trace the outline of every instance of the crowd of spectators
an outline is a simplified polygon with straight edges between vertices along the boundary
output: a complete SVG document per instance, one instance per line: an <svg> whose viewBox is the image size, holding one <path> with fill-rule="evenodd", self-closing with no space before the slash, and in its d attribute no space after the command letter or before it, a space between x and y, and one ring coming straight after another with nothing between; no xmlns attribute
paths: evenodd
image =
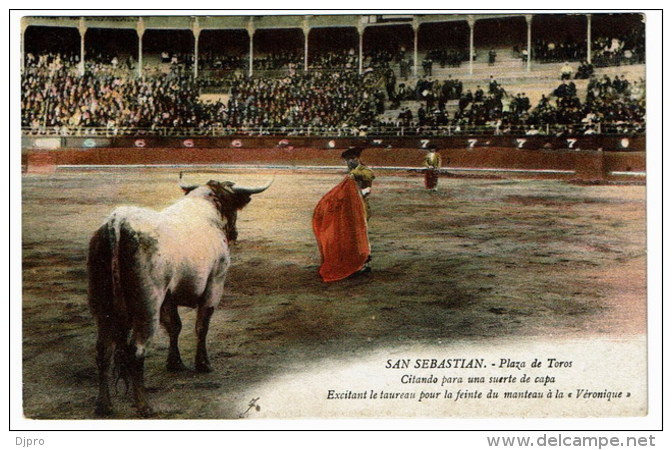
<svg viewBox="0 0 672 450"><path fill-rule="evenodd" d="M472 94L471 90L467 90L460 98L458 104L458 111L455 113L454 122L456 126L465 125L469 125L482 126L487 125L489 121L500 119L504 110L503 99L506 92L494 78L490 78L487 94L481 86L477 86L476 91Z"/></svg>
<svg viewBox="0 0 672 450"><path fill-rule="evenodd" d="M62 68L66 68L73 67L79 64L79 54L70 52L48 53L41 53L36 55L30 52L25 55L25 65L26 69L37 68L48 71L55 70L59 70Z"/></svg>
<svg viewBox="0 0 672 450"><path fill-rule="evenodd" d="M276 70L293 68L303 64L303 53L297 50L286 50L265 54L255 55L254 60L254 66L255 70ZM199 55L199 67L202 69L209 69L231 71L247 70L249 67L249 56L246 54L220 54L209 51Z"/></svg>
<svg viewBox="0 0 672 450"><path fill-rule="evenodd" d="M594 38L591 43L591 55L593 63L597 67L616 66L626 64L639 64L645 62L645 43L644 30L643 26L631 30L627 33L621 33L616 36L599 36ZM536 39L533 45L533 60L544 63L555 63L565 61L575 61L586 60L587 50L585 41L577 42L568 38L562 41L556 40ZM518 46L513 49L524 61L528 60L526 52L520 51Z"/></svg>
<svg viewBox="0 0 672 450"><path fill-rule="evenodd" d="M103 55L93 59L83 76L72 68L78 64L77 55L27 55L26 66L22 76L22 126L35 130L50 128L67 135L72 129L87 127L103 128L113 133L122 128L156 129L163 128L233 129L248 128L272 130L311 127L325 129L362 129L381 125L375 118L385 112L388 100L391 109L398 109L402 100L420 102L416 112L404 107L396 120L387 120L382 124L408 127L451 126L454 131L487 126L497 134L533 129L539 134L548 125L580 126L579 132L594 132L604 124L620 132L642 131L645 120L645 87L643 81L632 81L623 76L597 78L590 74L585 99L579 99L574 81L568 77L534 107L524 93L509 95L495 78L491 77L486 88L464 91L462 82L449 76L445 81L422 76L415 85L398 83L389 63L394 60L394 52L367 53L367 64L387 68L383 70L370 69L359 75L357 70L298 70L281 78L251 77L239 73L231 81L228 99L207 103L201 100L202 82L194 80L192 73L182 65L170 63L168 71L147 71L144 78L120 74L112 64L104 64L113 55ZM313 59L315 65L330 63L352 65L358 61L352 50L340 53L332 52ZM450 101L456 101L457 109L452 119L445 105ZM586 71L579 68L575 78L582 78Z"/></svg>
<svg viewBox="0 0 672 450"><path fill-rule="evenodd" d="M122 76L112 71L86 71L84 75L78 75L75 71L62 69L58 58L43 58L40 62L26 68L22 77L22 126L34 129L58 129L63 134L68 134L69 130L84 127L106 128L112 132L121 128L151 128L173 127L177 128L278 127L332 127L365 125L384 110L385 97L371 80L375 75L358 75L356 71L324 71L302 72L279 79L236 77L233 81L228 102L206 103L200 100L199 84L186 71L176 68L168 73L159 72L140 78Z"/></svg>
<svg viewBox="0 0 672 450"><path fill-rule="evenodd" d="M281 51L269 54L255 55L254 60L254 71L281 71L285 74L293 75L295 72L304 70L305 55L302 49L292 51ZM308 63L310 70L359 70L359 56L355 48L345 50L334 50L313 52L309 54ZM225 55L208 52L199 56L199 68L209 70L221 70L231 72L246 70L249 68L249 57L245 55ZM393 52L385 50L371 50L364 53L362 68L374 70L388 68L394 60Z"/></svg>
<svg viewBox="0 0 672 450"><path fill-rule="evenodd" d="M591 77L583 102L579 97L576 85L572 80L565 80L547 95L543 95L534 108L526 93L508 94L494 77L490 78L487 90L478 85L473 93L469 88L460 95L454 116L450 118L445 105L442 101L433 101L427 97L414 99L422 101L416 113L406 107L402 108L396 121L387 120L378 123L379 127L405 127L406 133L429 132L427 127L450 126L450 133L537 134L591 134L602 132L635 133L645 131L645 87L642 80L631 82L622 75L612 79L605 74L602 78ZM435 81L429 83L434 87L441 84Z"/></svg>
<svg viewBox="0 0 672 450"><path fill-rule="evenodd" d="M82 76L67 70L49 72L27 69L22 78L22 126L33 128L56 128L66 135L69 129L83 127L99 127L113 130L122 127L150 128L155 127L189 127L204 126L208 124L208 118L203 116L200 106L198 89L189 78L173 74L142 79L120 77L109 73L88 71Z"/></svg>
<svg viewBox="0 0 672 450"><path fill-rule="evenodd" d="M575 75L575 79L589 79L593 76L594 72L594 68L593 64L589 63L586 60L582 61L577 70Z"/></svg>
<svg viewBox="0 0 672 450"><path fill-rule="evenodd" d="M617 37L596 37L592 43L592 58L596 67L641 63L644 62L644 28L633 30L627 34ZM569 37L563 40L553 39L537 39L533 44L533 60L544 63L556 63L566 61L586 61L586 45L583 41L577 42ZM400 46L398 51L392 50L373 50L365 54L364 67L383 68L393 63L398 64L401 79L407 80L412 70L413 60L408 56L404 47ZM450 67L458 67L464 62L469 60L469 53L468 49L434 48L426 52L421 64L424 76L432 76L435 63L441 68ZM353 69L358 67L358 55L354 49L343 51L330 51L310 55L310 68L336 68ZM301 50L281 52L255 57L255 69L262 70L288 69L292 67L302 67L304 57ZM245 56L217 56L209 55L199 58L199 63L205 68L221 68L231 70L247 68L248 60ZM513 52L526 62L528 57L527 49L516 46ZM496 52L491 48L487 55L488 63L493 66L496 62ZM179 61L186 61L187 55Z"/></svg>
<svg viewBox="0 0 672 450"><path fill-rule="evenodd" d="M303 53L298 50L282 50L254 57L254 66L255 70L269 70L288 69L292 66L296 66L303 63Z"/></svg>
<svg viewBox="0 0 672 450"><path fill-rule="evenodd" d="M370 124L380 109L381 96L377 95L377 88L367 81L367 75L361 76L353 71L336 72L326 71L305 72L281 79L271 79L239 77L233 84L224 122L226 126L278 128L287 127L350 127Z"/></svg>
<svg viewBox="0 0 672 450"><path fill-rule="evenodd" d="M586 100L586 105L595 113L598 120L611 124L616 132L624 132L643 131L646 111L645 106L645 86L643 80L630 82L624 75L615 76L613 80L606 75L601 78L592 77L588 85Z"/></svg>
<svg viewBox="0 0 672 450"><path fill-rule="evenodd" d="M248 68L249 59L246 55L222 54L218 54L210 51L202 53L199 53L199 68L205 69L230 70L243 70Z"/></svg>
<svg viewBox="0 0 672 450"><path fill-rule="evenodd" d="M348 50L334 51L321 52L310 55L309 62L309 67L312 69L329 70L354 70L358 69L358 62L359 58L357 53L353 48Z"/></svg>
<svg viewBox="0 0 672 450"><path fill-rule="evenodd" d="M459 67L464 62L469 60L469 53L468 49L437 48L427 51L427 57L436 62L441 68L448 67Z"/></svg>
<svg viewBox="0 0 672 450"><path fill-rule="evenodd" d="M541 39L534 40L533 48L533 58L538 61L544 63L549 63L567 61L575 61L585 59L586 55L586 46L585 42L576 42L569 38L562 41Z"/></svg>
<svg viewBox="0 0 672 450"><path fill-rule="evenodd" d="M576 86L573 81L564 80L549 96L543 95L535 107L531 108L529 99L522 92L509 100L508 108L502 108L499 94L484 95L478 90L471 101L461 101L460 108L455 118L456 125L482 126L486 125L494 129L495 134L518 133L522 130L530 134L544 134L548 130L555 130L556 125L560 125L563 133L576 133L595 134L604 126L615 132L627 133L643 131L645 126L644 88L640 82L631 83L623 77L615 77L613 81L605 74L601 79L591 78L584 102L579 99Z"/></svg>
<svg viewBox="0 0 672 450"><path fill-rule="evenodd" d="M460 98L463 88L463 82L457 79L453 79L449 74L448 78L442 81L429 77L422 77L417 80L415 87L403 83L399 83L396 93L392 95L400 101L408 101L410 100L430 102L436 101L440 104L444 104L450 100L456 100Z"/></svg>
<svg viewBox="0 0 672 450"><path fill-rule="evenodd" d="M616 37L604 36L595 39L592 44L592 60L597 67L633 64L639 64L645 62L645 41L643 28L639 28L631 31L630 33Z"/></svg>

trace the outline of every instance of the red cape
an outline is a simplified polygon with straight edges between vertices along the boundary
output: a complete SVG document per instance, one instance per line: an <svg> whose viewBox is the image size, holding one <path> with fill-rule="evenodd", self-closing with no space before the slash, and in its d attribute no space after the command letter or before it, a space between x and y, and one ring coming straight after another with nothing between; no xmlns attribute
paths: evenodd
<svg viewBox="0 0 672 450"><path fill-rule="evenodd" d="M318 203L315 209L313 217L313 229L322 258L322 263L319 272L324 282L336 281L346 278L362 268L369 256L370 252L368 238L365 207L356 183L351 177L346 176L343 181L326 194Z"/></svg>

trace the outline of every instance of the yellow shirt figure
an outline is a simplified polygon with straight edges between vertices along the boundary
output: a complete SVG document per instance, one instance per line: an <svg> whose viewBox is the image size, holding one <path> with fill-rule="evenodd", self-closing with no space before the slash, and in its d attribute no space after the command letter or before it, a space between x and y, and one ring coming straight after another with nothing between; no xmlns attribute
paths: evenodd
<svg viewBox="0 0 672 450"><path fill-rule="evenodd" d="M354 169L351 169L349 173L353 176L361 190L368 188L371 189L372 183L375 178L374 172L370 168L360 162Z"/></svg>
<svg viewBox="0 0 672 450"><path fill-rule="evenodd" d="M354 178L360 190L365 205L367 222L369 220L371 215L370 206L368 201L368 197L371 191L372 183L375 178L374 172L370 168L363 164L358 162L357 166L349 171L349 175Z"/></svg>
<svg viewBox="0 0 672 450"><path fill-rule="evenodd" d="M374 172L368 167L359 161L359 157L363 149L359 147L351 147L340 155L346 162L348 169L348 175L353 178L356 183L360 193L366 214L366 219L367 225L371 215L371 211L368 199L371 191L372 183L375 178ZM369 247L369 256L364 266L359 272L366 273L371 271L370 265L371 257Z"/></svg>
<svg viewBox="0 0 672 450"><path fill-rule="evenodd" d="M437 153L435 151L431 151L429 152L428 152L425 158L424 163L426 168L436 169L440 169L441 167L441 156Z"/></svg>
<svg viewBox="0 0 672 450"><path fill-rule="evenodd" d="M438 183L439 175L441 167L441 157L433 148L429 148L424 160L425 172L425 185L426 189L434 191L438 191Z"/></svg>

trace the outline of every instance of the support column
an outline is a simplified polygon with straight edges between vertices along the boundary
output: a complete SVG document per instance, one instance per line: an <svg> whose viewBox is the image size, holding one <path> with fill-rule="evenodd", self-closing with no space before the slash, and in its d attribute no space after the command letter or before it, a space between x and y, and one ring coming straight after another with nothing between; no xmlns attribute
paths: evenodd
<svg viewBox="0 0 672 450"><path fill-rule="evenodd" d="M305 30L304 33L304 71L308 73L308 63L309 65L308 56L309 40L308 33L309 35L309 30Z"/></svg>
<svg viewBox="0 0 672 450"><path fill-rule="evenodd" d="M20 67L22 72L24 71L25 67L25 59L26 59L24 46L25 32L28 26L25 20L25 16L21 20L21 31L20 52L21 60Z"/></svg>
<svg viewBox="0 0 672 450"><path fill-rule="evenodd" d="M136 32L138 36L138 75L139 79L144 77L143 70L143 53L142 42L145 29L144 21L142 17L140 17L137 24L136 28Z"/></svg>
<svg viewBox="0 0 672 450"><path fill-rule="evenodd" d="M413 64L413 76L417 78L418 72L418 35L419 25L416 18L414 16L414 21L412 25L414 33L414 54L413 59L414 63Z"/></svg>
<svg viewBox="0 0 672 450"><path fill-rule="evenodd" d="M305 16L303 22L304 44L304 71L308 73L309 63L309 32L310 34L309 17L311 16Z"/></svg>
<svg viewBox="0 0 672 450"><path fill-rule="evenodd" d="M79 71L80 75L84 75L85 69L85 36L87 29L85 22L85 20L82 16L79 21L78 29L80 36L80 54Z"/></svg>
<svg viewBox="0 0 672 450"><path fill-rule="evenodd" d="M201 29L198 21L198 17L195 17L192 26L192 31L194 38L194 63L193 72L194 80L198 78L199 54L199 40Z"/></svg>
<svg viewBox="0 0 672 450"><path fill-rule="evenodd" d="M469 40L469 74L473 74L473 70L474 48L474 32L475 20L473 15L469 15L467 21L470 29Z"/></svg>
<svg viewBox="0 0 672 450"><path fill-rule="evenodd" d="M363 72L363 39L365 27L364 26L360 24L358 27L359 41L359 47L358 68L358 73L361 75Z"/></svg>
<svg viewBox="0 0 672 450"><path fill-rule="evenodd" d="M588 14L586 15L587 19L587 53L586 57L587 57L586 61L589 63L592 63L592 14Z"/></svg>
<svg viewBox="0 0 672 450"><path fill-rule="evenodd" d="M253 47L254 49L253 40L255 32L253 19L254 18L250 17L247 28L249 39L249 65L248 76L251 77L253 76L253 62L254 54Z"/></svg>
<svg viewBox="0 0 672 450"><path fill-rule="evenodd" d="M531 40L532 29L531 27L533 15L526 15L525 17L527 24L527 63L526 70L529 72L531 69L532 50L531 47L532 38Z"/></svg>

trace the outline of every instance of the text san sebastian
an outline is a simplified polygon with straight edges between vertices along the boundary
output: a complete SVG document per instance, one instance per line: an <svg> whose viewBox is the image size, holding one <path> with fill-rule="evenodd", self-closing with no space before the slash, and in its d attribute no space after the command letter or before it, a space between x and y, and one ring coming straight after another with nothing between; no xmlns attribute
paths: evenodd
<svg viewBox="0 0 672 450"><path fill-rule="evenodd" d="M385 367L387 369L406 369L410 368L417 369L474 369L486 367L484 359L451 358L439 359L434 358L420 359L414 359L408 358L406 359L387 359Z"/></svg>

